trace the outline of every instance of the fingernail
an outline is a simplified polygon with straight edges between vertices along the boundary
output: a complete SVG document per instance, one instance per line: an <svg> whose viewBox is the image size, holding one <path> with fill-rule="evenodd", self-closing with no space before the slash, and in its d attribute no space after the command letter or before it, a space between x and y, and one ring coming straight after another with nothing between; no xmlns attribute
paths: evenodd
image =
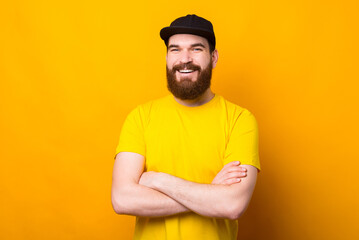
<svg viewBox="0 0 359 240"><path fill-rule="evenodd" d="M242 173L239 175L244 176L246 175L246 173Z"/></svg>
<svg viewBox="0 0 359 240"><path fill-rule="evenodd" d="M239 178L237 178L237 182L241 181L241 179Z"/></svg>

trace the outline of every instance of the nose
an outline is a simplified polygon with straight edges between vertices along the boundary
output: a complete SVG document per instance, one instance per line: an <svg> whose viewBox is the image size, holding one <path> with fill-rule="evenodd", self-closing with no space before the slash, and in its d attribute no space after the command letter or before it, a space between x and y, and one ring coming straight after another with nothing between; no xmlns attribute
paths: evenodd
<svg viewBox="0 0 359 240"><path fill-rule="evenodd" d="M192 57L189 51L182 51L180 57L180 59L179 59L181 63L188 63L192 62Z"/></svg>

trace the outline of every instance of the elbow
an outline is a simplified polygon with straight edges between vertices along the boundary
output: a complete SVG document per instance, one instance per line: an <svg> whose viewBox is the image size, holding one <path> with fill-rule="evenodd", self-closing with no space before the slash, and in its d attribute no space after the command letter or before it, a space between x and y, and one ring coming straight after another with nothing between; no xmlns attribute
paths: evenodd
<svg viewBox="0 0 359 240"><path fill-rule="evenodd" d="M240 218L245 211L245 209L241 209L239 210L235 210L228 214L227 213L227 218L231 220L236 220Z"/></svg>
<svg viewBox="0 0 359 240"><path fill-rule="evenodd" d="M118 213L119 215L124 214L121 207L119 207L119 205L113 201L112 200L112 205L113 209L117 215Z"/></svg>
<svg viewBox="0 0 359 240"><path fill-rule="evenodd" d="M246 208L247 207L242 204L236 204L238 205L233 205L233 207L228 207L225 212L225 218L232 220L236 220L238 219L242 216L246 209Z"/></svg>
<svg viewBox="0 0 359 240"><path fill-rule="evenodd" d="M124 215L134 215L135 212L136 214L136 208L137 208L135 199L134 192L135 185L130 184L126 186L121 186L113 187L111 193L111 200L113 209L117 214Z"/></svg>
<svg viewBox="0 0 359 240"><path fill-rule="evenodd" d="M112 196L112 203L113 211L114 209L115 213L120 214L124 214L123 208L122 207L120 203L117 198L116 198Z"/></svg>
<svg viewBox="0 0 359 240"><path fill-rule="evenodd" d="M126 204L128 206L125 202L125 199L119 194L112 193L111 196L111 200L113 209L115 212L116 213L121 215L123 214L127 214Z"/></svg>

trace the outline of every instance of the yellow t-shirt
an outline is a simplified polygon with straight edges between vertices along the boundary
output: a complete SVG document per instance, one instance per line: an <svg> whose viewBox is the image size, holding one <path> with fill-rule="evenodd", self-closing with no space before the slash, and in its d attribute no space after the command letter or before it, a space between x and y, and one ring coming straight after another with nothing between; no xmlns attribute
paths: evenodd
<svg viewBox="0 0 359 240"><path fill-rule="evenodd" d="M239 161L243 164L248 164L260 169L258 150L258 134L256 121L254 117L249 111L234 104L217 95L206 104L195 107L188 107L177 103L171 94L163 98L146 103L135 108L128 116L123 125L118 146L116 150L116 154L120 152L134 152L142 155L146 158L145 171L151 171L164 172L193 182L209 184L224 165L232 161ZM236 239L238 226L236 221L225 219L204 217L192 212L165 217L153 218L137 217L134 239L168 239L172 240L181 239L201 239L212 240Z"/></svg>

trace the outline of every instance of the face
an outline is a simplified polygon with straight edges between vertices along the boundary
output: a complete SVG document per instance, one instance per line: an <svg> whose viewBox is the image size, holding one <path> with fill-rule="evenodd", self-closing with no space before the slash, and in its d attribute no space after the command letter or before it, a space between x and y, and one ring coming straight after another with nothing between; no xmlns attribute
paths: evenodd
<svg viewBox="0 0 359 240"><path fill-rule="evenodd" d="M218 58L218 54L217 50L210 53L209 45L207 39L196 35L186 34L177 34L170 37L168 43L168 50L166 59L167 63L167 76L168 88L175 97L185 100L195 99L202 95L210 86L212 70L216 64Z"/></svg>

